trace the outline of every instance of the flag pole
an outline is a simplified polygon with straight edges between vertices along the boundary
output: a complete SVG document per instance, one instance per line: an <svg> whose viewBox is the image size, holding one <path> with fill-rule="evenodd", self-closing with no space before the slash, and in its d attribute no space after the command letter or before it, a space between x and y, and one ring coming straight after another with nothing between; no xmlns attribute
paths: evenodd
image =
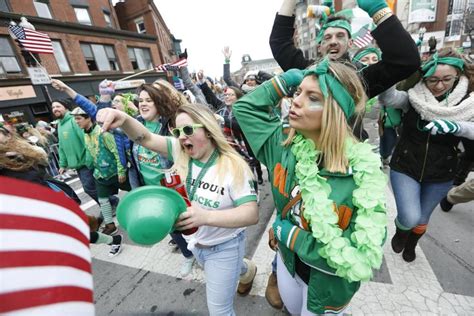
<svg viewBox="0 0 474 316"><path fill-rule="evenodd" d="M37 59L34 55L33 53L28 50L28 52L30 55L35 61L45 72L48 76L50 80L52 79L46 69Z"/></svg>
<svg viewBox="0 0 474 316"><path fill-rule="evenodd" d="M127 76L118 80L116 80L116 82L125 80L141 75L155 70L155 68L150 68L152 69L145 70L135 74Z"/></svg>
<svg viewBox="0 0 474 316"><path fill-rule="evenodd" d="M48 107L48 109L52 115L52 99L46 85L42 84L41 85L41 90L42 90L46 100ZM48 76L50 80L52 79L51 77L44 66L39 62L32 52L28 51L28 52L30 55L35 61L44 71ZM52 116L50 114L50 120Z"/></svg>

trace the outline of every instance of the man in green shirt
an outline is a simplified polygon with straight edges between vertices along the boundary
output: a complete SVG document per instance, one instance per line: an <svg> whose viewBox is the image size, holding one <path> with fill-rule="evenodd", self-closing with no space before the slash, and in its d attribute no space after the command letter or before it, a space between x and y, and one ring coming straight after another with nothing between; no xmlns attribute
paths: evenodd
<svg viewBox="0 0 474 316"><path fill-rule="evenodd" d="M103 133L101 129L97 124L92 122L91 118L80 108L76 108L71 113L79 127L84 130L85 136L85 144L88 152L92 158L94 170L93 174L95 181L101 212L104 218L105 227L101 233L112 235L117 232L117 228L113 221L112 214L112 208L109 200L109 196L117 194L119 189L131 190L126 177L126 171L120 162L120 158L118 153L117 148L113 135L107 132Z"/></svg>
<svg viewBox="0 0 474 316"><path fill-rule="evenodd" d="M75 122L69 111L71 104L66 100L57 100L52 102L52 110L53 114L58 120L59 165L59 173L63 174L66 169L74 169L76 170L85 192L98 203L97 192L92 174L90 157L87 154L84 141L84 132Z"/></svg>

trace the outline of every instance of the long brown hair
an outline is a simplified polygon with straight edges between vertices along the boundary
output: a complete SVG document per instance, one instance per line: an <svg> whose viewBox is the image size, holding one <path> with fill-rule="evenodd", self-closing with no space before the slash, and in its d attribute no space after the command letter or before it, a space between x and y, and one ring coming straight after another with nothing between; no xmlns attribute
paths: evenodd
<svg viewBox="0 0 474 316"><path fill-rule="evenodd" d="M154 103L159 115L174 121L176 114L177 109L184 104L187 104L188 102L184 95L180 94L172 85L167 82L163 80L158 80L151 84L142 84L137 91L138 95L142 91L146 91L150 96Z"/></svg>

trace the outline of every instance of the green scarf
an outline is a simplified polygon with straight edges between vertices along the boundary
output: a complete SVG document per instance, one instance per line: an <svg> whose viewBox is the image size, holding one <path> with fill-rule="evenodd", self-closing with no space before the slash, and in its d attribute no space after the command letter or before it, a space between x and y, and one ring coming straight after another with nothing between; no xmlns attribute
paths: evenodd
<svg viewBox="0 0 474 316"><path fill-rule="evenodd" d="M329 60L327 57L320 62L320 63L304 72L305 77L309 75L315 75L318 77L319 85L325 99L329 97L329 90L333 97L337 102L339 106L343 111L348 121L354 113L355 109L355 103L353 99L349 93L346 89L334 76L330 74L329 69Z"/></svg>
<svg viewBox="0 0 474 316"><path fill-rule="evenodd" d="M435 72L438 65L439 64L444 64L452 66L461 70L462 72L464 69L464 62L461 58L453 57L439 57L437 52L431 58L431 60L430 60L423 65L421 69L424 74L422 78L426 78L432 76Z"/></svg>

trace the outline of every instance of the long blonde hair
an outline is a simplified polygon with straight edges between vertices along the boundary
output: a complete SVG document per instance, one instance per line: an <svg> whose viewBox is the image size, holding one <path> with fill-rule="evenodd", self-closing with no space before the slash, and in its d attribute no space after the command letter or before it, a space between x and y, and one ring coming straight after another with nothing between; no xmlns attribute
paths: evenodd
<svg viewBox="0 0 474 316"><path fill-rule="evenodd" d="M190 116L193 121L197 124L202 124L212 143L219 152L219 157L217 161L217 167L218 183L221 185L225 175L230 174L232 177L237 188L242 188L244 184L245 179L253 178L252 172L243 158L228 143L214 115L206 106L199 104L188 104L182 106L178 109L176 114L185 113ZM184 180L189 172L188 165L190 158L181 147L178 157L173 167Z"/></svg>
<svg viewBox="0 0 474 316"><path fill-rule="evenodd" d="M348 123L344 113L334 98L329 90L329 95L324 101L324 106L321 121L321 131L316 146L322 153L322 161L324 168L331 172L339 172L343 173L347 172L348 160L345 151L345 142L347 138L352 138L355 143L357 141L352 132L352 129ZM337 62L330 62L329 71L347 90L353 99L355 104L355 114L358 120L360 114L364 109L367 98L364 87L354 68ZM287 146L291 145L297 131L291 127L288 137L284 142L283 145ZM316 81L317 77L313 75Z"/></svg>

